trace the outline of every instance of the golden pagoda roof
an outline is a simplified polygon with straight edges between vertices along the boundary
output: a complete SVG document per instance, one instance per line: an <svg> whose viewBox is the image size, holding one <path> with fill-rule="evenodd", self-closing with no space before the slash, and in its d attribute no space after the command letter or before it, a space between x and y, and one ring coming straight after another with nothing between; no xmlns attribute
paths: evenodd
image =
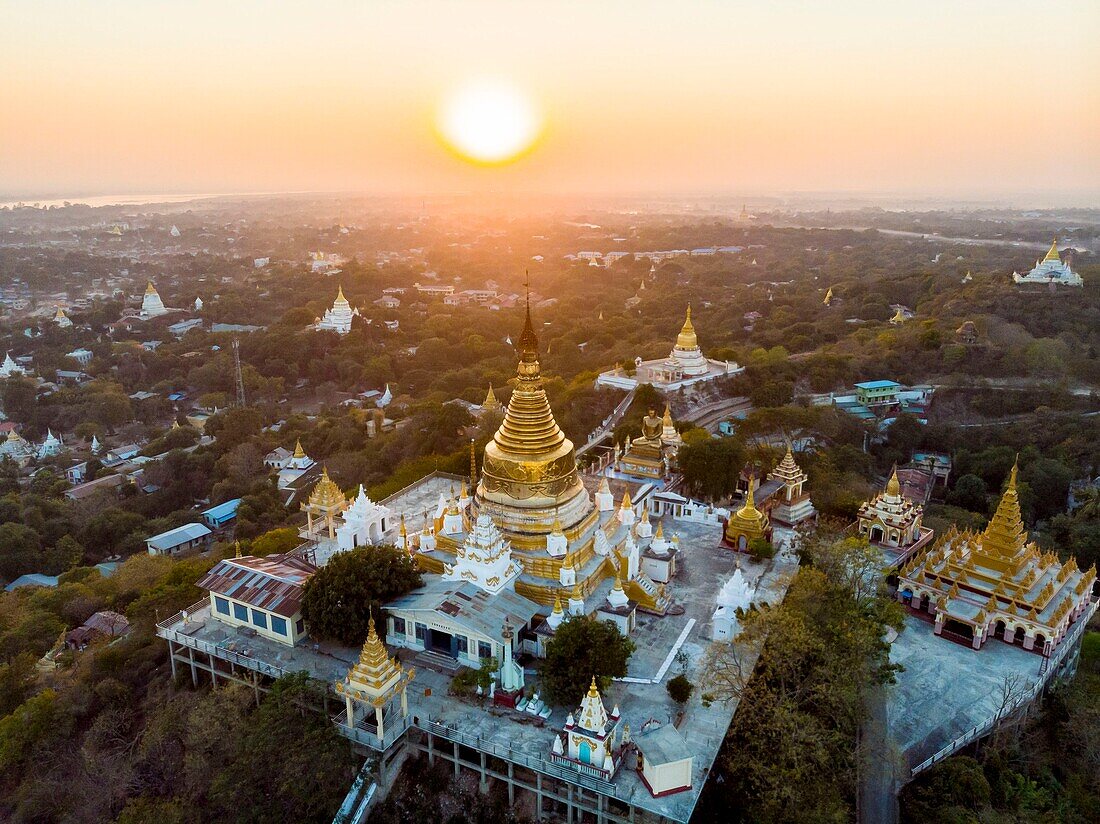
<svg viewBox="0 0 1100 824"><path fill-rule="evenodd" d="M327 467L322 469L322 475L310 495L308 502L308 506L324 509L342 509L346 504L346 498L336 483L328 476Z"/></svg>
<svg viewBox="0 0 1100 824"><path fill-rule="evenodd" d="M293 453L293 458L301 458L305 457L305 454L299 438L296 440L296 444Z"/></svg>
<svg viewBox="0 0 1100 824"><path fill-rule="evenodd" d="M891 476L887 483L885 490L886 494L892 496L897 497L901 495L901 489L900 482L898 477L896 465L895 466Z"/></svg>
<svg viewBox="0 0 1100 824"><path fill-rule="evenodd" d="M545 393L538 358L538 340L534 331L528 304L524 327L519 340L520 359L517 370L517 383L511 397L503 420L492 441L506 455L526 456L547 454L558 449L568 442L555 420Z"/></svg>
<svg viewBox="0 0 1100 824"><path fill-rule="evenodd" d="M59 320L65 318L65 313L61 306L57 306L55 314L55 319Z"/></svg>
<svg viewBox="0 0 1100 824"><path fill-rule="evenodd" d="M698 342L696 333L691 320L691 307L689 303L686 310L685 321L677 338L676 344L676 348L689 350L698 348Z"/></svg>
<svg viewBox="0 0 1100 824"><path fill-rule="evenodd" d="M158 293L154 286L153 282L150 279L147 283L147 287L145 291L145 295L154 295Z"/></svg>
<svg viewBox="0 0 1100 824"><path fill-rule="evenodd" d="M344 295L342 291L342 284L338 286L338 295L334 302L334 305L339 304L347 304L348 302Z"/></svg>
<svg viewBox="0 0 1100 824"><path fill-rule="evenodd" d="M999 503L995 514L987 526L982 539L983 554L999 556L1006 559L1015 557L1023 551L1027 543L1027 534L1023 528L1017 485L1018 460L1011 469L1006 489Z"/></svg>
<svg viewBox="0 0 1100 824"><path fill-rule="evenodd" d="M670 405L666 400L666 404L665 408L662 422L664 427L673 427L674 423L671 414Z"/></svg>
<svg viewBox="0 0 1100 824"><path fill-rule="evenodd" d="M348 673L344 681L337 685L338 691L345 692L349 689L358 692L365 693L365 697L372 699L384 698L391 694L405 675L404 668L396 659L390 657L376 632L373 616L371 616L368 626L368 634L361 651L358 661ZM408 678L413 677L410 671Z"/></svg>
<svg viewBox="0 0 1100 824"><path fill-rule="evenodd" d="M1059 262L1061 260L1057 244L1057 239L1055 236L1050 248L1043 259L1044 262Z"/></svg>
<svg viewBox="0 0 1100 824"><path fill-rule="evenodd" d="M501 407L501 404L495 395L492 385L490 384L488 387L487 393L482 405L485 409L497 409Z"/></svg>

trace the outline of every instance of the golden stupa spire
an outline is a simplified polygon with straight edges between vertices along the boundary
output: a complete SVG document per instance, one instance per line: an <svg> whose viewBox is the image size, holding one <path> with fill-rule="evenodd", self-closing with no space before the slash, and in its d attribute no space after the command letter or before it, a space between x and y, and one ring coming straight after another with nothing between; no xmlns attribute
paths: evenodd
<svg viewBox="0 0 1100 824"><path fill-rule="evenodd" d="M158 294L153 283L150 279L147 283L147 287L145 293L147 295L153 295Z"/></svg>
<svg viewBox="0 0 1100 824"><path fill-rule="evenodd" d="M242 552L239 540L234 541L235 558L238 559L242 558Z"/></svg>
<svg viewBox="0 0 1100 824"><path fill-rule="evenodd" d="M593 698L598 698L599 694L596 683L596 678L593 674L590 687L588 694L588 697Z"/></svg>
<svg viewBox="0 0 1100 824"><path fill-rule="evenodd" d="M1011 470L1005 491L999 503L995 514L989 523L983 535L982 548L983 553L989 555L995 554L1005 557L1014 557L1026 546L1027 534L1023 528L1017 485L1018 457Z"/></svg>
<svg viewBox="0 0 1100 824"><path fill-rule="evenodd" d="M400 528L399 533L401 540L403 549L408 551L409 547L405 515L402 513L400 517Z"/></svg>
<svg viewBox="0 0 1100 824"><path fill-rule="evenodd" d="M760 514L755 506L754 497L754 493L755 479L750 477L747 490L745 503L737 514L739 518L758 518Z"/></svg>
<svg viewBox="0 0 1100 824"><path fill-rule="evenodd" d="M344 494L337 485L329 476L327 472L327 467L323 467L322 476L315 486L309 498L309 505L321 508L342 508L346 501Z"/></svg>
<svg viewBox="0 0 1100 824"><path fill-rule="evenodd" d="M663 538L663 520L658 520L655 535L656 538L659 539Z"/></svg>
<svg viewBox="0 0 1100 824"><path fill-rule="evenodd" d="M693 349L698 348L698 343L696 334L691 319L691 307L689 303L686 310L685 321L677 338L676 347L680 349Z"/></svg>
<svg viewBox="0 0 1100 824"><path fill-rule="evenodd" d="M898 477L896 464L895 464L890 478L887 483L885 490L886 494L895 497L900 496L901 492L900 482Z"/></svg>
<svg viewBox="0 0 1100 824"><path fill-rule="evenodd" d="M475 442L473 438L470 439L470 478L471 496L476 492L477 480L477 466L476 459Z"/></svg>
<svg viewBox="0 0 1100 824"><path fill-rule="evenodd" d="M1050 248L1043 259L1044 262L1060 262L1060 256L1057 244L1057 237L1055 236Z"/></svg>
<svg viewBox="0 0 1100 824"><path fill-rule="evenodd" d="M304 458L305 454L299 438L296 440L296 444L293 453L293 457L297 459Z"/></svg>
<svg viewBox="0 0 1100 824"><path fill-rule="evenodd" d="M342 284L338 286L338 295L335 302L338 303L344 302L345 304L347 301L342 291Z"/></svg>
<svg viewBox="0 0 1100 824"><path fill-rule="evenodd" d="M670 427L674 427L674 423L672 418L670 409L670 405L667 400L664 412L663 419L662 423L665 428Z"/></svg>

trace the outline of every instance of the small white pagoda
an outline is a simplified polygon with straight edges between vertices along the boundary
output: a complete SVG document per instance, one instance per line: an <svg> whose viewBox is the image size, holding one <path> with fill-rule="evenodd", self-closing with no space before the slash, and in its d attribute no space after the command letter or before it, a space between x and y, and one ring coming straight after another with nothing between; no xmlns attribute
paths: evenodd
<svg viewBox="0 0 1100 824"><path fill-rule="evenodd" d="M383 534L390 528L394 512L387 507L374 502L366 493L361 483L357 494L348 508L343 511L342 516L343 523L335 530L339 550L349 550L359 546L376 545L383 541Z"/></svg>
<svg viewBox="0 0 1100 824"><path fill-rule="evenodd" d="M609 781L613 778L621 763L620 717L617 707L608 715L593 676L589 690L582 700L575 717L571 712L563 728L564 744L561 735L556 735L552 744L551 761L571 766L583 773L591 774Z"/></svg>
<svg viewBox="0 0 1100 824"><path fill-rule="evenodd" d="M65 446L61 438L53 434L51 429L48 428L47 435L42 444L38 447L37 454L38 461L60 454L65 450Z"/></svg>
<svg viewBox="0 0 1100 824"><path fill-rule="evenodd" d="M751 585L738 565L733 575L723 586L716 599L716 608L713 615L712 634L712 641L733 641L740 632L740 625L736 613L738 609L746 610L752 605L755 594L755 587Z"/></svg>
<svg viewBox="0 0 1100 824"><path fill-rule="evenodd" d="M61 306L57 306L53 321L59 328L71 328L74 324L66 314L64 310Z"/></svg>
<svg viewBox="0 0 1100 824"><path fill-rule="evenodd" d="M164 304L152 281L148 281L146 290L143 297L139 316L144 319L153 318L167 314L169 310Z"/></svg>
<svg viewBox="0 0 1100 824"><path fill-rule="evenodd" d="M8 378L17 375L26 375L26 370L14 361L8 352L5 356L3 363L0 366L0 378Z"/></svg>
<svg viewBox="0 0 1100 824"><path fill-rule="evenodd" d="M520 560L512 558L511 546L489 515L484 513L479 515L473 529L467 535L465 540L457 550L455 564L444 564L443 580L467 581L490 593L496 593L510 586L523 569Z"/></svg>
<svg viewBox="0 0 1100 824"><path fill-rule="evenodd" d="M338 289L338 294L331 308L325 311L324 316L316 320L314 328L320 331L333 331L340 335L345 335L350 332L353 318L359 316L358 308L352 309L349 302L343 294L341 285Z"/></svg>

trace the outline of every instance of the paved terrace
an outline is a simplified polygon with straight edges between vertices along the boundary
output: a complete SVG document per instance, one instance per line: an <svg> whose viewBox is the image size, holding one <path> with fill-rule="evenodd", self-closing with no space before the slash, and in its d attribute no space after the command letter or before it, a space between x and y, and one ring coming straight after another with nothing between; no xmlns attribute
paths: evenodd
<svg viewBox="0 0 1100 824"><path fill-rule="evenodd" d="M890 735L901 756L901 783L946 755L987 734L995 723L1031 701L1045 684L1058 673L1062 664L1075 654L1081 633L1096 609L1096 602L1075 624L1047 661L1041 654L990 637L979 651L934 634L932 625L911 614L906 616L904 629L893 643L889 659L906 667L887 692L887 715Z"/></svg>

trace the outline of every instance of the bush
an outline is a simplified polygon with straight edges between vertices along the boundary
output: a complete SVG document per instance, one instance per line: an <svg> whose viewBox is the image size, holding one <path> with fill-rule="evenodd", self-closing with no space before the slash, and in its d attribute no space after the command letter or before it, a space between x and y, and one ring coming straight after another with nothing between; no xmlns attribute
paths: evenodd
<svg viewBox="0 0 1100 824"><path fill-rule="evenodd" d="M666 686L668 693L673 700L682 705L688 701L694 690L694 686L684 674L680 674L669 680Z"/></svg>

